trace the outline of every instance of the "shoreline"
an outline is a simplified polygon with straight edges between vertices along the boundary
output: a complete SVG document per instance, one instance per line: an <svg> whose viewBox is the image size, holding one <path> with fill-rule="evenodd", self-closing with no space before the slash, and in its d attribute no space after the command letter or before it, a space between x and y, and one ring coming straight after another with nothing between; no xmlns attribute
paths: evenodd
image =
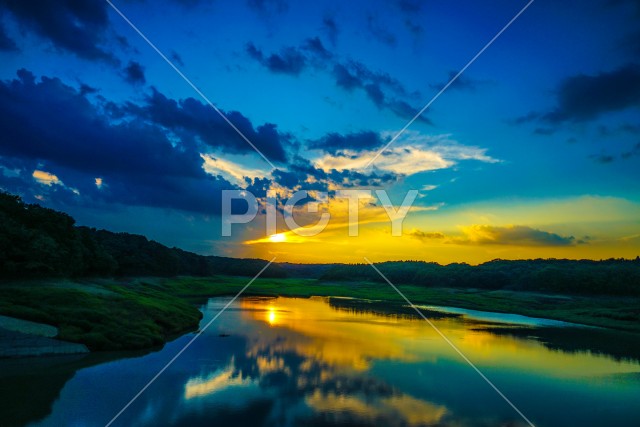
<svg viewBox="0 0 640 427"><path fill-rule="evenodd" d="M83 352L81 345L91 352L142 350L157 348L177 337L198 330L202 314L197 307L209 298L235 295L246 283L246 278L234 276L216 276L212 277L136 278L123 281L101 279L77 281L59 280L7 283L0 284L0 329L4 316L40 326L48 336L37 338L56 341L71 351ZM507 315L522 316L636 334L640 334L640 298L599 297L451 288L434 288L400 285L414 305L434 307L433 313L439 307ZM392 289L379 283L325 282L314 279L276 279L260 278L242 296L296 297L307 298L312 296L374 300L388 304L391 310L404 303ZM0 333L0 358L9 339ZM40 341L42 347L51 346L51 342ZM34 356L40 355L38 350L31 350Z"/></svg>

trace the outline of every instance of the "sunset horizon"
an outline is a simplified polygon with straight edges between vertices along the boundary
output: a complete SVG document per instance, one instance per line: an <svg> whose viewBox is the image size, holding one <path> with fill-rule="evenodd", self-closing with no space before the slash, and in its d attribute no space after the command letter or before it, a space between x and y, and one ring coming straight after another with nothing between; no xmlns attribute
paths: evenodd
<svg viewBox="0 0 640 427"><path fill-rule="evenodd" d="M544 427L640 425L640 54L640 1L464 0L237 0L0 0L0 379L0 425L13 427L110 426L365 427Z"/></svg>

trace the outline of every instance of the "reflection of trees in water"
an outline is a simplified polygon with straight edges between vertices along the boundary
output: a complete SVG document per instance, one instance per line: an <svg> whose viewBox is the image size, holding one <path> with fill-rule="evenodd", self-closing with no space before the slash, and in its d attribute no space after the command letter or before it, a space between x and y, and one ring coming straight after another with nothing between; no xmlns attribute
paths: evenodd
<svg viewBox="0 0 640 427"><path fill-rule="evenodd" d="M591 353L609 357L615 361L636 363L640 362L640 342L637 334L597 328L545 327L489 327L487 328L479 328L478 330L492 333L496 335L509 336L522 339L535 339L551 350L560 351L571 354L580 353Z"/></svg>
<svg viewBox="0 0 640 427"><path fill-rule="evenodd" d="M61 390L68 380L72 378L76 370L71 363L58 366L45 363L30 357L28 368L23 360L0 360L0 367L2 387L5 391L0 400L0 414L2 414L2 426L21 426L44 418L51 413L52 405L59 395ZM49 362L52 358L45 358ZM28 373L28 380L24 375Z"/></svg>
<svg viewBox="0 0 640 427"><path fill-rule="evenodd" d="M466 318L459 314L420 309L429 319L454 318L460 318L474 330L481 332L487 332L500 336L509 336L522 339L533 339L540 342L549 349L569 353L583 353L588 352L610 357L616 361L635 362L640 362L640 342L637 334L601 328L526 326L522 327ZM409 307L405 304L382 301L370 301L357 299L329 297L329 305L334 309L351 313L355 315L370 314L389 316L395 316L399 318L418 318L413 308Z"/></svg>
<svg viewBox="0 0 640 427"><path fill-rule="evenodd" d="M47 357L38 357L7 359L0 360L0 381L3 391L0 401L0 425L4 427L23 426L43 419L51 414L53 404L58 398L62 389L78 370L113 360L123 358L122 354L90 354L88 355L78 355ZM149 352L131 352L126 356L133 357L144 355Z"/></svg>
<svg viewBox="0 0 640 427"><path fill-rule="evenodd" d="M370 314L423 320L415 313L415 309L407 305L404 301L400 302L383 301L328 297L330 307L342 311L357 315L366 314ZM449 313L421 308L421 312L427 317L431 319L458 318L463 317L459 314L453 313Z"/></svg>

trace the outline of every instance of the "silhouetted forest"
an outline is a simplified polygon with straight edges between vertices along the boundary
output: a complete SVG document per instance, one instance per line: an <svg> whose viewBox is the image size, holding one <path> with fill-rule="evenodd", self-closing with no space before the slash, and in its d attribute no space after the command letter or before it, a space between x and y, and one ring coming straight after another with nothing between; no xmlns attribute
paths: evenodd
<svg viewBox="0 0 640 427"><path fill-rule="evenodd" d="M174 276L208 276L220 274L240 276L253 276L265 265L265 261L257 259L240 259L200 255L175 248L170 248L141 236L76 226L73 218L66 214L36 205L23 203L18 196L0 192L0 277L5 279L49 277ZM517 290L594 295L640 295L640 257L634 260L614 259L600 261L584 260L496 260L475 266L462 263L445 265L419 261L385 262L376 265L393 283L410 284L428 287L440 287ZM263 277L303 277L331 281L367 281L380 282L384 280L368 265L326 264L300 264L282 263L272 265L263 273Z"/></svg>
<svg viewBox="0 0 640 427"><path fill-rule="evenodd" d="M439 264L415 261L393 262L375 264L391 282L431 287L474 288L489 290L503 290L534 291L573 294L596 295L640 295L640 258L633 260L613 259L599 261L587 260L547 259L521 260L495 260L475 266L462 263L455 263L444 266ZM381 282L385 280L367 264L358 265L334 265L320 276L324 280L351 281L370 281Z"/></svg>
<svg viewBox="0 0 640 427"><path fill-rule="evenodd" d="M56 277L158 276L168 277L177 275L208 276L219 274L253 276L265 265L265 261L257 259L239 259L200 255L175 248L170 248L142 236L125 233L117 233L85 227L78 227L69 215L33 204L26 204L17 196L0 192L0 279ZM286 274L276 264L263 273L263 277L282 277Z"/></svg>

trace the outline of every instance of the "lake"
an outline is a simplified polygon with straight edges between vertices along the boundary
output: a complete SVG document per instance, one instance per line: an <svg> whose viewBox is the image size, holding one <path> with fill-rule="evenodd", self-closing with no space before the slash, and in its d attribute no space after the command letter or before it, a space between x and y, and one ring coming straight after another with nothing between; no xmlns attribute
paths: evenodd
<svg viewBox="0 0 640 427"><path fill-rule="evenodd" d="M112 425L117 426L397 426L525 426L525 421L423 320L411 314L409 308L381 302L333 298L245 298L233 303ZM428 317L536 426L564 426L640 425L640 351L637 335L517 316L424 306ZM152 353L100 354L0 361L0 426L104 426L194 335L187 334ZM228 302L228 298L212 298L202 308L204 325Z"/></svg>

